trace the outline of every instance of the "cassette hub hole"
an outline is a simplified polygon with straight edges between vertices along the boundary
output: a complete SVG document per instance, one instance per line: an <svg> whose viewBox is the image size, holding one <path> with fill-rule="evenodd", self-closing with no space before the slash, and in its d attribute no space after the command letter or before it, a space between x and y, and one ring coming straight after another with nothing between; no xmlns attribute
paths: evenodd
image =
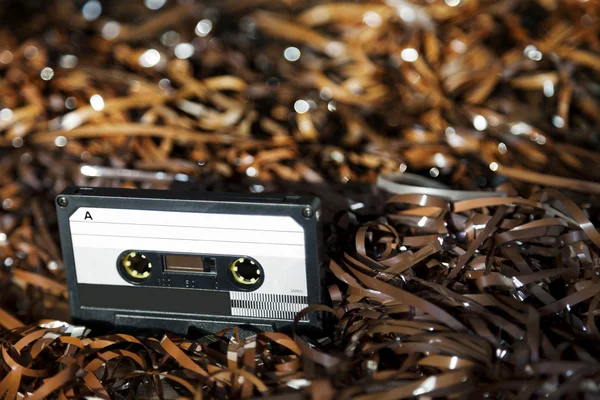
<svg viewBox="0 0 600 400"><path fill-rule="evenodd" d="M243 285L255 285L259 283L262 278L261 270L255 261L245 258L238 258L231 264L230 269L231 274L236 283Z"/></svg>
<svg viewBox="0 0 600 400"><path fill-rule="evenodd" d="M130 252L125 255L122 259L121 263L126 273L131 277L137 280L148 278L150 276L152 265L145 255L140 253L134 252Z"/></svg>

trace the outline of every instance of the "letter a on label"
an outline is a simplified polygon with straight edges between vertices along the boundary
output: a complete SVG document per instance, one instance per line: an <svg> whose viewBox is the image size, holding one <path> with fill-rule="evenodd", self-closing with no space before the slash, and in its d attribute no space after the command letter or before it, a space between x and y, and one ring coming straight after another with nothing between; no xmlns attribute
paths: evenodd
<svg viewBox="0 0 600 400"><path fill-rule="evenodd" d="M84 221L85 220L93 220L93 219L89 211L85 213Z"/></svg>

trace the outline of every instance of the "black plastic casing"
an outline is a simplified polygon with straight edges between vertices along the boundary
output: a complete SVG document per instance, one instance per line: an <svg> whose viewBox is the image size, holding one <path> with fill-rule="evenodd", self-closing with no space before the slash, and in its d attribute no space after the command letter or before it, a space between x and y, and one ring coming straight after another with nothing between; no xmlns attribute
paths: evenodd
<svg viewBox="0 0 600 400"><path fill-rule="evenodd" d="M323 259L321 230L318 221L320 213L320 199L309 196L291 196L267 194L239 194L158 190L76 187L69 187L56 197L56 204L62 251L66 272L71 314L74 322L98 327L152 331L166 331L184 335L188 333L190 328L211 332L234 326L248 326L258 330L269 331L289 328L292 322L252 317L217 315L189 312L179 312L175 309L171 312L141 310L127 307L127 295L119 299L119 307L93 307L82 305L81 297L86 295L86 285L78 285L69 220L70 216L80 207L167 211L198 213L283 216L290 216L303 228L304 234L308 304L321 304L324 297L321 268ZM319 314L313 312L301 324L320 328L324 325ZM171 288L155 288L159 296L167 301ZM131 296L135 295L133 287L118 287L121 292L132 289ZM115 297L112 289L107 287L105 295ZM181 287L175 289L188 291L201 290ZM105 268L116 268L113 263Z"/></svg>

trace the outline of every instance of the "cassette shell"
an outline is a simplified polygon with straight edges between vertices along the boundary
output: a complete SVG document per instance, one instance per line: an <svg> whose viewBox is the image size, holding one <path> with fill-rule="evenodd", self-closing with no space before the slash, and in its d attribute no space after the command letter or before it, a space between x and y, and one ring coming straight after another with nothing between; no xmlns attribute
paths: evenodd
<svg viewBox="0 0 600 400"><path fill-rule="evenodd" d="M296 313L308 305L321 303L323 296L321 281L321 233L317 222L320 202L316 197L265 195L247 195L104 188L68 188L57 197L57 211L73 320L89 324L104 324L142 329L158 329L184 334L192 327L213 331L236 325L250 325L266 331L290 325ZM143 254L151 265L151 273L144 273L128 281L119 270L119 257L130 253ZM301 324L320 326L322 322L317 314L302 319ZM176 234L169 240L157 240L153 232L163 235ZM144 217L144 227L125 226ZM238 267L245 276L232 279L234 267ZM228 236L220 236L211 230L231 229ZM173 248L151 246L160 242L173 243ZM167 268L167 255L175 261ZM259 266L258 273L253 272L251 266ZM138 243L150 243L140 249ZM189 257L203 257L195 262ZM244 226L235 226L241 220ZM170 224L164 224L166 216Z"/></svg>

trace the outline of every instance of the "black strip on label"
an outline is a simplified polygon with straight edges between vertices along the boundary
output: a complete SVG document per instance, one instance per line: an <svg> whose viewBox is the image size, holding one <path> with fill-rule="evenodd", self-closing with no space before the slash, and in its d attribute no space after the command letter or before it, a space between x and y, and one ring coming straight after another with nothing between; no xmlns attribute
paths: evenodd
<svg viewBox="0 0 600 400"><path fill-rule="evenodd" d="M203 315L231 315L230 296L229 292L221 291L165 288L134 286L129 287L109 285L79 284L78 289L79 298L82 306L117 309L131 311L150 311L180 313Z"/></svg>

